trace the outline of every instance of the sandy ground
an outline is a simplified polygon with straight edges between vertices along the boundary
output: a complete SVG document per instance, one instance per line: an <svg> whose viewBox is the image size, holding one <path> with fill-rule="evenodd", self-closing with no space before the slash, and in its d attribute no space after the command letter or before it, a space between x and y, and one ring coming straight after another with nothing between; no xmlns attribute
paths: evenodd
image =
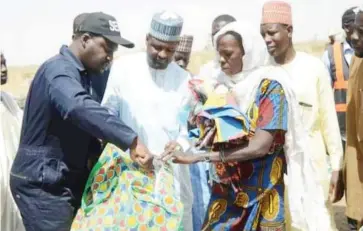
<svg viewBox="0 0 363 231"><path fill-rule="evenodd" d="M341 201L335 204L334 204L333 208L334 208L335 221L337 226L337 229L340 231L349 231L347 221L345 214L345 210L346 206L345 203L345 199L344 197Z"/></svg>

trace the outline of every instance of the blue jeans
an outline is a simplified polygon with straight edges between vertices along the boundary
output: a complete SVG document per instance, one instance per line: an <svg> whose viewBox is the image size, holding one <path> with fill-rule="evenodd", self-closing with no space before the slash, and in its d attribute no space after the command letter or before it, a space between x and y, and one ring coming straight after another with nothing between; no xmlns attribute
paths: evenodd
<svg viewBox="0 0 363 231"><path fill-rule="evenodd" d="M198 231L202 229L204 219L207 209L210 197L211 190L208 182L209 178L209 164L207 163L201 162L196 164L190 165L190 170L192 185L192 187L194 198L192 210L193 218L193 230Z"/></svg>

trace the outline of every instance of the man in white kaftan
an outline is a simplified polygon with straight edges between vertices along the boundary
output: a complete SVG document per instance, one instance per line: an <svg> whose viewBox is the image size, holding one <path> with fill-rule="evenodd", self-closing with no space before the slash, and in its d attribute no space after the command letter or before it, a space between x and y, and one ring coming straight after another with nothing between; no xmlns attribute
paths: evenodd
<svg viewBox="0 0 363 231"><path fill-rule="evenodd" d="M336 230L333 217L332 208L332 204L340 200L343 195L343 191L338 187L342 179L343 150L334 100L330 79L328 71L321 60L306 53L300 52L296 52L293 46L292 39L293 29L291 7L288 3L281 1L269 1L264 4L261 25L261 33L265 41L268 51L271 56L271 64L275 66L281 67L285 74L289 76L294 91L299 102L300 110L304 127L309 134L309 145L313 153L313 164L316 169L319 169L319 174L315 176L323 187L327 206L330 211L331 225L325 230ZM326 158L328 154L332 170L331 176L329 176L328 165ZM287 218L287 230L290 230L290 223Z"/></svg>
<svg viewBox="0 0 363 231"><path fill-rule="evenodd" d="M114 61L103 101L103 105L109 108L110 112L116 115L135 131L153 154L157 155L161 155L164 151L165 146L168 142L176 139L183 150L189 149L189 143L187 139L187 124L182 124L178 119L178 115L182 108L183 103L188 95L188 81L190 77L189 73L178 66L172 59L178 43L183 21L181 17L171 12L162 12L154 15L151 25L151 28L146 40L147 46L147 52L134 54L120 57L118 60ZM189 166L185 165L177 165L173 164L176 190L184 206L183 225L185 231L192 231L192 208L193 196L189 171Z"/></svg>
<svg viewBox="0 0 363 231"><path fill-rule="evenodd" d="M8 93L1 91L0 94L0 115L1 121L0 144L0 200L1 198L0 207L0 230L8 231L21 231L25 230L23 224L21 216L12 196L9 185L10 169L17 151L19 143L22 118L22 112L14 99ZM1 54L1 86L7 82L7 74L6 61L3 54Z"/></svg>

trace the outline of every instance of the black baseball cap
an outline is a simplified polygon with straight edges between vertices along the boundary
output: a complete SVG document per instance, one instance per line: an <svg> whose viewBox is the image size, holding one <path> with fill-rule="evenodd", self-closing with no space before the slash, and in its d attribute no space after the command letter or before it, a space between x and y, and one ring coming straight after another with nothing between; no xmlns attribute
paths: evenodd
<svg viewBox="0 0 363 231"><path fill-rule="evenodd" d="M82 21L77 28L77 32L88 32L100 35L114 43L118 44L127 48L133 48L135 44L122 37L120 31L117 21L113 16L106 14L102 12L94 12L92 13L87 13Z"/></svg>
<svg viewBox="0 0 363 231"><path fill-rule="evenodd" d="M87 16L90 13L82 13L78 15L74 18L73 25L73 33L77 33L79 29L79 27L83 21Z"/></svg>

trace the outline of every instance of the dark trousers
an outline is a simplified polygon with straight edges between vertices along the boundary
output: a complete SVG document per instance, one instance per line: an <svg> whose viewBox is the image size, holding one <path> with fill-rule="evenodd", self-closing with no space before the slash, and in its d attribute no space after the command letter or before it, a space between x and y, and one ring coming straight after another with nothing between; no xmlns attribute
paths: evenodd
<svg viewBox="0 0 363 231"><path fill-rule="evenodd" d="M76 212L78 208L72 204L73 199L70 193L65 190L45 190L40 187L41 186L27 181L27 180L17 176L11 175L10 178L10 185L13 197L21 213L23 221L26 231L69 231Z"/></svg>
<svg viewBox="0 0 363 231"><path fill-rule="evenodd" d="M13 163L10 175L10 188L14 199L22 216L24 225L27 231L69 231L75 214L80 204L84 184L88 174L84 171L71 171L64 162L60 160L59 155L56 149L33 147L20 147Z"/></svg>
<svg viewBox="0 0 363 231"><path fill-rule="evenodd" d="M363 228L363 224L358 222L357 220L352 219L348 217L347 220L348 218L348 222L349 230L352 231L359 231L361 227L362 228Z"/></svg>

